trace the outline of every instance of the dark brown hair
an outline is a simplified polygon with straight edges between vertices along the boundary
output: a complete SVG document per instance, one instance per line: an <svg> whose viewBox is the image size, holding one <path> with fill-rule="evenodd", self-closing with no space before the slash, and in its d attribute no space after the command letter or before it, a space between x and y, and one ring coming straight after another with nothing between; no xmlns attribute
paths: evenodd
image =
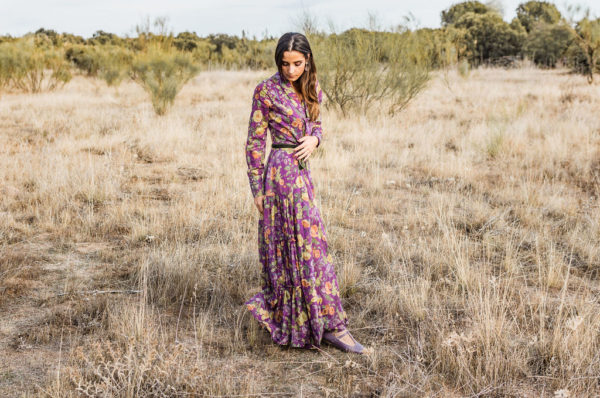
<svg viewBox="0 0 600 398"><path fill-rule="evenodd" d="M311 48L307 38L303 34L294 32L287 32L279 40L275 52L275 61L281 78L285 79L282 72L283 55L285 51L297 51L303 54L307 62L303 73L296 81L291 82L294 86L302 95L308 108L311 121L315 121L319 116L320 110L316 88L317 78L317 72Z"/></svg>

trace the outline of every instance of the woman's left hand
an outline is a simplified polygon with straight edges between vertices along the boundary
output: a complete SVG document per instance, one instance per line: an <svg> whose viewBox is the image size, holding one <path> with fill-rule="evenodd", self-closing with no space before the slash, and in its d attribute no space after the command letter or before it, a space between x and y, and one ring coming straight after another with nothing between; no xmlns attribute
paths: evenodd
<svg viewBox="0 0 600 398"><path fill-rule="evenodd" d="M308 135L301 137L298 141L302 143L294 149L297 152L293 155L302 160L306 160L317 146L319 141L317 137Z"/></svg>

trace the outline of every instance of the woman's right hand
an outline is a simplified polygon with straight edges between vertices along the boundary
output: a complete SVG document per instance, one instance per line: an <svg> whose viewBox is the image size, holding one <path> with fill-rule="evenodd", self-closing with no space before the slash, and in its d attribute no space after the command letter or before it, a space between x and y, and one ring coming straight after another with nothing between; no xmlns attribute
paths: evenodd
<svg viewBox="0 0 600 398"><path fill-rule="evenodd" d="M265 195L259 195L254 198L254 202L260 214L264 213L263 212L263 207L264 199Z"/></svg>

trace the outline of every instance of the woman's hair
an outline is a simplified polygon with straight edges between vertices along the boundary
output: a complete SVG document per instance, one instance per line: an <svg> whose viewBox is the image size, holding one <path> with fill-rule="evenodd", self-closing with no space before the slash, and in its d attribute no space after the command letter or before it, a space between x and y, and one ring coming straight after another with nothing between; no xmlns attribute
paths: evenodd
<svg viewBox="0 0 600 398"><path fill-rule="evenodd" d="M296 81L292 82L297 90L302 94L308 108L310 120L314 121L318 118L320 110L316 88L317 78L317 72L312 53L308 40L303 34L294 32L287 32L279 40L275 52L275 61L281 78L285 79L282 72L283 55L285 51L297 51L303 54L307 60L304 73Z"/></svg>

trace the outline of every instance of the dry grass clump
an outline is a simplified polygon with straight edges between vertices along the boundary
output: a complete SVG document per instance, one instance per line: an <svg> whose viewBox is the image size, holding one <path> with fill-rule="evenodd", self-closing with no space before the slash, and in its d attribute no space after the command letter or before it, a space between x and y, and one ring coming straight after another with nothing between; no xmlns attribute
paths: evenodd
<svg viewBox="0 0 600 398"><path fill-rule="evenodd" d="M390 118L381 111L344 118L333 112L323 113L325 140L310 162L317 202L324 220L352 335L375 352L365 357L350 356L327 346L312 352L276 347L241 304L260 288L260 267L256 250L256 215L246 178L243 152L252 88L267 72L213 72L201 74L181 91L171 112L161 118L155 116L140 87L124 83L118 93L97 80L78 77L58 92L35 95L6 95L0 105L0 251L0 362L11 364L0 372L0 394L27 393L50 396L171 396L189 393L219 395L262 394L332 396L552 396L556 393L587 397L598 392L599 353L600 187L600 135L595 110L600 105L598 87L559 71L524 70L477 69L462 77L458 71L441 72L400 117Z"/></svg>

